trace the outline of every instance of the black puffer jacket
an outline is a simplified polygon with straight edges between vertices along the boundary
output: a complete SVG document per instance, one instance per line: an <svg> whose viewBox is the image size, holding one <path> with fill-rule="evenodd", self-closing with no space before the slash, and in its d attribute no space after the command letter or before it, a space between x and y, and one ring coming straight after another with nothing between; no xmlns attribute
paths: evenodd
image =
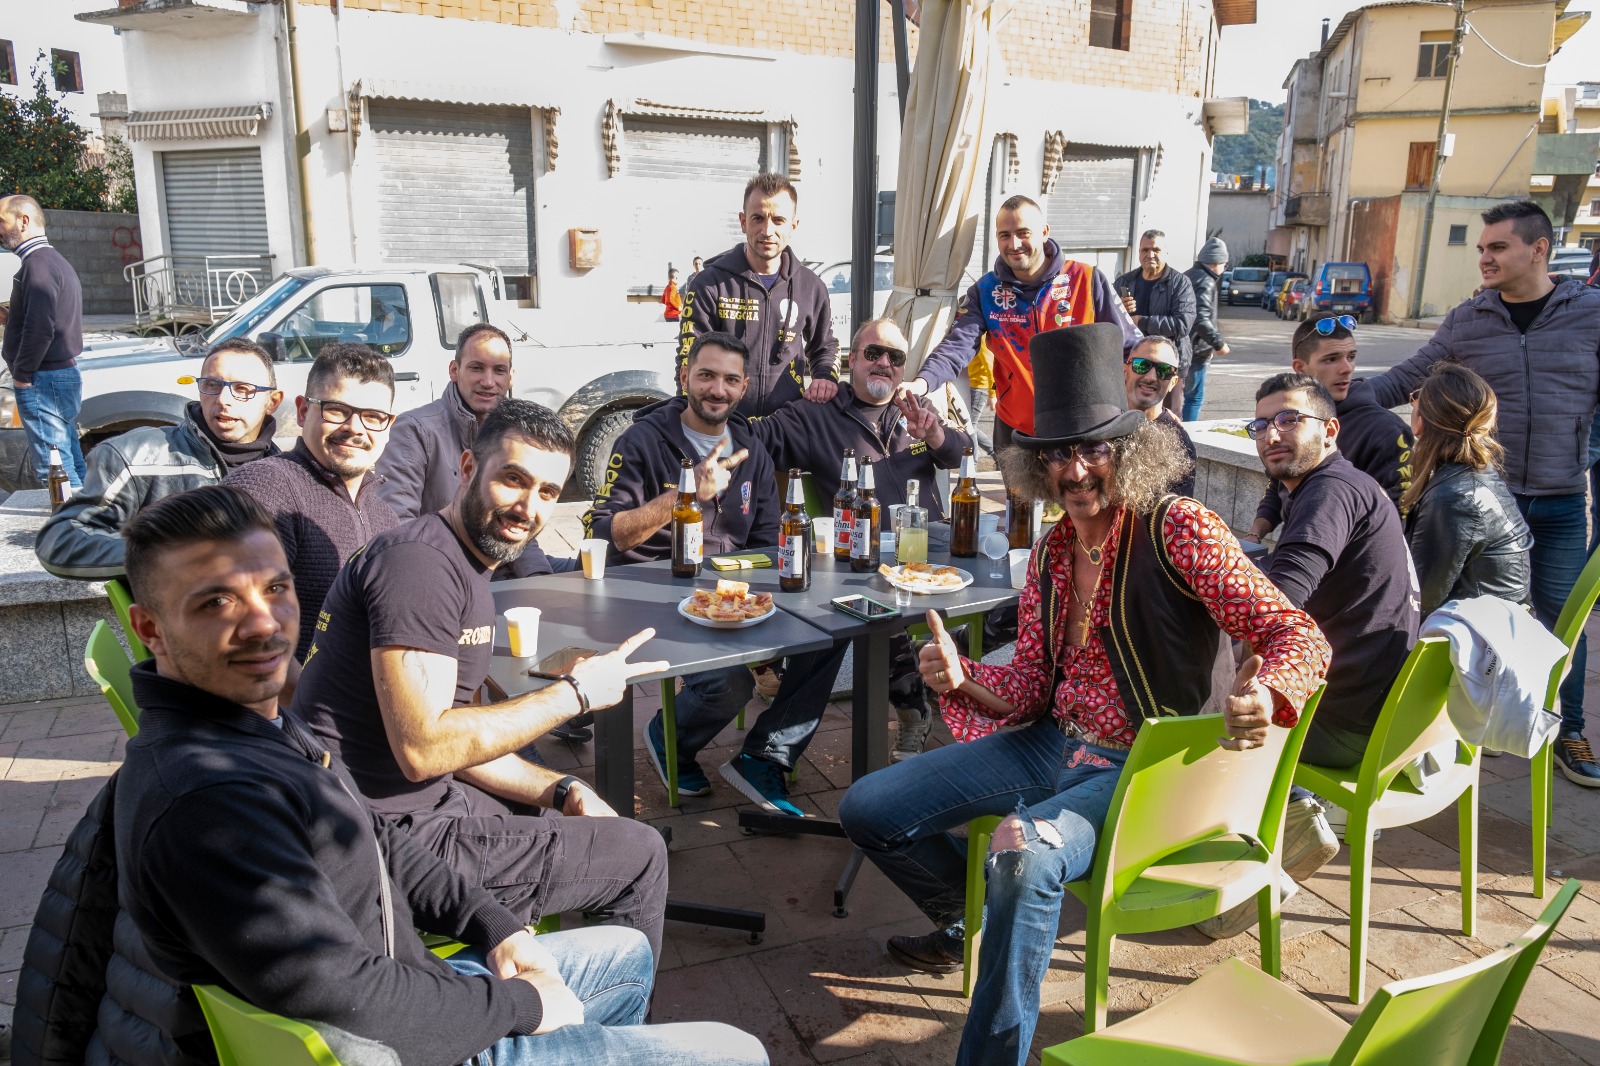
<svg viewBox="0 0 1600 1066"><path fill-rule="evenodd" d="M216 1061L208 1040L201 1046L179 1049L167 1034L171 1032L205 1032L205 1024L191 993L158 975L130 918L117 907L113 817L115 774L80 818L49 878L25 948L13 1023L12 1061L17 1066L182 1066Z"/></svg>
<svg viewBox="0 0 1600 1066"><path fill-rule="evenodd" d="M1406 534L1421 590L1421 606L1424 617L1451 599L1492 595L1519 604L1529 603L1531 534L1506 484L1492 469L1477 471L1463 463L1448 464L1433 474L1406 518Z"/></svg>

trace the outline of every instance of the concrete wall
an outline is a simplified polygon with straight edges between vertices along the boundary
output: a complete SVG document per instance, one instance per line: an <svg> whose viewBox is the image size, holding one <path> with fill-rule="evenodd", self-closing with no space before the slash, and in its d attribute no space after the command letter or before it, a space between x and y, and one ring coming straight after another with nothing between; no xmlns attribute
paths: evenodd
<svg viewBox="0 0 1600 1066"><path fill-rule="evenodd" d="M1423 298L1419 317L1439 316L1469 297L1481 283L1476 244L1483 227L1480 213L1500 201L1491 198L1440 196L1437 201ZM1410 316L1427 196L1421 193L1408 193L1401 196L1395 239L1397 266L1390 292L1389 315L1391 320ZM1447 243L1451 225L1466 226L1465 243L1456 245Z"/></svg>
<svg viewBox="0 0 1600 1066"><path fill-rule="evenodd" d="M1228 246L1231 264L1240 264L1247 255L1265 253L1270 217L1270 205L1271 193L1265 190L1247 192L1243 191L1214 189L1209 192L1208 209L1205 231L1208 236L1220 237Z"/></svg>
<svg viewBox="0 0 1600 1066"><path fill-rule="evenodd" d="M110 212L87 212L54 210L47 212L47 230L51 243L67 260L77 273L83 290L83 312L88 314L133 314L131 286L121 275L124 266L142 257L138 215Z"/></svg>

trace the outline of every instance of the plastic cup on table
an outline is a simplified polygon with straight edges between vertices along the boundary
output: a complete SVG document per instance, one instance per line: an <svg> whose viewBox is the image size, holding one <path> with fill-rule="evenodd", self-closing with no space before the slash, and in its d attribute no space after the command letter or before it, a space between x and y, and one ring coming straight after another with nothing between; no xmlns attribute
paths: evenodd
<svg viewBox="0 0 1600 1066"><path fill-rule="evenodd" d="M1007 577L1005 562L1010 549L1009 540L1005 535L998 532L991 532L983 537L980 543L981 553L992 562L989 577L997 579Z"/></svg>
<svg viewBox="0 0 1600 1066"><path fill-rule="evenodd" d="M1009 561L1011 586L1015 589L1021 589L1025 587L1028 579L1031 554L1031 549L1023 548L1009 550Z"/></svg>
<svg viewBox="0 0 1600 1066"><path fill-rule="evenodd" d="M985 537L998 531L999 515L992 513L981 513L979 517L979 527L978 531L980 538Z"/></svg>
<svg viewBox="0 0 1600 1066"><path fill-rule="evenodd" d="M537 654L539 629L541 610L535 607L512 607L505 612L507 642L512 656L520 658L531 658Z"/></svg>
<svg viewBox="0 0 1600 1066"><path fill-rule="evenodd" d="M812 520L813 542L813 551L818 554L830 554L833 549L833 542L834 530L832 517L817 517Z"/></svg>
<svg viewBox="0 0 1600 1066"><path fill-rule="evenodd" d="M600 580L604 575L609 542L602 539L585 539L580 542L579 547L580 559L584 576L587 580Z"/></svg>

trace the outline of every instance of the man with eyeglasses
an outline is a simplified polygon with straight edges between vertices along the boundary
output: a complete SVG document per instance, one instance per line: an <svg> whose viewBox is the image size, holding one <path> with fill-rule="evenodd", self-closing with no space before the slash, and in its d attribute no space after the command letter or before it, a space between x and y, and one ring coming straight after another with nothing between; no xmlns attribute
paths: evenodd
<svg viewBox="0 0 1600 1066"><path fill-rule="evenodd" d="M1293 372L1311 376L1321 383L1335 402L1339 426L1338 449L1354 466L1376 480L1396 505L1410 483L1410 456L1415 437L1404 420L1372 399L1369 391L1351 388L1360 380L1354 377L1357 357L1356 320L1353 316L1321 313L1298 325L1291 343ZM1281 485L1272 481L1263 496L1249 531L1253 539L1260 540L1284 520L1288 495Z"/></svg>
<svg viewBox="0 0 1600 1066"><path fill-rule="evenodd" d="M175 426L140 427L102 443L89 454L83 488L44 523L35 546L42 567L58 577L100 581L123 575L124 545L119 532L136 511L157 499L220 481L232 470L277 454L275 412L283 398L270 354L251 340L237 338L220 343L204 360L196 385L199 399L186 405L184 420Z"/></svg>
<svg viewBox="0 0 1600 1066"><path fill-rule="evenodd" d="M1256 418L1245 426L1269 475L1284 488L1288 502L1283 530L1262 569L1292 603L1307 612L1323 630L1333 654L1325 691L1305 740L1300 759L1313 765L1343 768L1361 763L1382 706L1416 640L1420 619L1419 592L1398 510L1377 482L1341 454L1342 426L1331 394L1314 376L1286 372L1267 379L1257 391ZM1284 872L1296 882L1303 882L1337 853L1338 843L1315 796L1296 787L1288 805L1282 859ZM1217 938L1235 936L1256 922L1254 905L1200 923L1199 930Z"/></svg>
<svg viewBox="0 0 1600 1066"><path fill-rule="evenodd" d="M310 649L325 596L343 564L373 537L400 523L392 508L381 497L372 470L387 443L393 419L394 375L391 363L362 343L340 343L324 346L308 372L305 395L296 398L296 415L303 435L292 451L231 471L223 481L250 494L273 518L294 578L301 609L295 660L303 660Z"/></svg>
<svg viewBox="0 0 1600 1066"><path fill-rule="evenodd" d="M1197 453L1192 441L1181 423L1166 404L1167 397L1176 391L1181 381L1177 350L1169 339L1162 336L1149 336L1136 345L1124 367L1124 382L1129 410L1143 411L1149 421L1162 424L1175 433L1190 459L1191 469L1171 485L1171 491L1184 496L1194 496Z"/></svg>
<svg viewBox="0 0 1600 1066"><path fill-rule="evenodd" d="M937 470L958 468L964 450L973 443L968 435L944 425L927 401L899 393L907 358L907 341L899 326L887 318L864 322L855 335L848 358L848 381L830 401L819 403L791 404L751 424L752 435L767 449L777 470L796 468L810 472L820 499L831 499L837 492L841 456L846 448L854 449L857 460L872 460L876 494L883 509L906 502L906 481L916 479L921 487L918 504L928 507L930 520L943 521L943 503L933 483ZM891 641L890 699L900 723L893 757L899 760L921 753L933 720L908 642L902 634Z"/></svg>
<svg viewBox="0 0 1600 1066"><path fill-rule="evenodd" d="M846 834L938 927L930 935L890 937L888 953L910 969L950 973L961 967L967 865L966 842L953 833L978 815L1002 816L986 860L986 913L977 982L956 1062L1023 1065L1028 1058L1061 915L1064 883L1087 876L1126 757L1142 722L1171 708L1193 711L1207 704L1222 635L1250 642L1256 653L1241 667L1224 702L1226 748L1258 747L1271 728L1291 727L1323 678L1329 650L1311 617L1294 607L1246 557L1223 521L1196 501L1167 493L1189 461L1176 440L1124 405L1122 331L1099 322L1036 334L1028 345L1036 382L1034 431L1017 433L1000 460L1023 495L1059 502L1066 515L1034 548L1029 579L1021 595L1017 652L1007 665L983 664L961 656L934 610L927 615L934 637L920 652L920 671L959 742L869 774L850 787L839 808Z"/></svg>

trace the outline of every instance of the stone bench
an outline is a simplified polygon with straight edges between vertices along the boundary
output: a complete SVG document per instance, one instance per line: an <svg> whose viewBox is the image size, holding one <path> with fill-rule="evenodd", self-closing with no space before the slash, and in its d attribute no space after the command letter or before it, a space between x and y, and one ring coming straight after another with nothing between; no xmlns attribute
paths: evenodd
<svg viewBox="0 0 1600 1066"><path fill-rule="evenodd" d="M1255 443L1242 433L1245 418L1203 421L1184 425L1197 451L1195 496L1226 521L1238 535L1245 535L1254 519L1257 507L1269 482L1255 448Z"/></svg>

